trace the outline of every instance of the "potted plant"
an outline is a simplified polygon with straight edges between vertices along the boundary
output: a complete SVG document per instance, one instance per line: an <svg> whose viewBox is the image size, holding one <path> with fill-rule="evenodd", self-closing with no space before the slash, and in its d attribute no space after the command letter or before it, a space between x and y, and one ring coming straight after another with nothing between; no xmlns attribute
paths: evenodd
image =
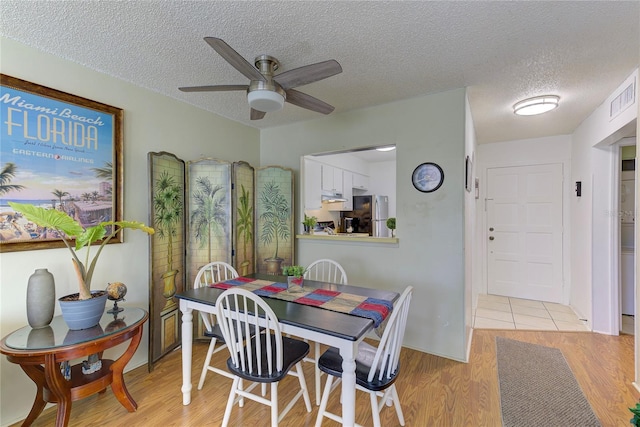
<svg viewBox="0 0 640 427"><path fill-rule="evenodd" d="M104 311L107 297L106 291L97 291L92 293L90 289L93 273L99 256L107 243L122 229L134 229L141 230L149 234L154 234L154 229L140 222L124 221L107 221L91 227L83 228L80 223L65 212L54 209L47 209L28 204L9 202L10 206L17 212L21 213L29 220L39 226L53 229L60 232L61 239L69 250L72 256L72 261L78 278L79 292L59 298L63 316L70 329L85 329L97 325ZM78 310L76 306L82 302L94 306L96 313L89 315L82 309ZM90 245L101 240L101 242L95 254L91 257ZM69 317L69 313L84 314L85 319L73 320ZM86 254L83 262L79 256L79 251L86 247ZM72 307L65 302L76 303ZM75 238L75 245L71 240ZM67 310L71 307L71 313Z"/></svg>
<svg viewBox="0 0 640 427"><path fill-rule="evenodd" d="M316 226L317 222L317 217L313 216L307 216L305 213L303 222L305 234L313 234L314 228Z"/></svg>
<svg viewBox="0 0 640 427"><path fill-rule="evenodd" d="M268 246L275 240L274 255L264 260L267 265L267 274L278 275L283 258L278 257L279 239L287 240L290 236L289 222L290 214L290 204L281 192L279 186L273 181L265 184L264 189L260 196L264 211L259 218L262 222L262 233L260 236L260 240L263 245Z"/></svg>
<svg viewBox="0 0 640 427"><path fill-rule="evenodd" d="M304 274L306 270L305 266L295 265L285 266L282 270L284 275L289 276L287 277L288 291L297 291L301 290L303 286Z"/></svg>
<svg viewBox="0 0 640 427"><path fill-rule="evenodd" d="M391 231L391 237L395 237L396 222L396 218L395 217L391 217L386 220L386 225Z"/></svg>

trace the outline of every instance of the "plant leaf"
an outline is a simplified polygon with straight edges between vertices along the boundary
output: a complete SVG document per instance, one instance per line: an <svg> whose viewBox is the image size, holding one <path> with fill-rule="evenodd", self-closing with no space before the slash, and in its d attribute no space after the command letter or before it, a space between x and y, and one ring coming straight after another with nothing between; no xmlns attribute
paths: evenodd
<svg viewBox="0 0 640 427"><path fill-rule="evenodd" d="M88 246L97 241L102 239L106 234L106 229L100 223L99 225L87 228L84 233L79 236L76 240L76 250L78 250L85 246Z"/></svg>
<svg viewBox="0 0 640 427"><path fill-rule="evenodd" d="M140 230L145 232L149 234L154 234L155 230L152 228L141 222L135 221L114 221L116 222L110 221L112 222L104 222L99 225L106 227L110 225L114 225L123 229L131 229Z"/></svg>
<svg viewBox="0 0 640 427"><path fill-rule="evenodd" d="M14 210L23 214L27 219L40 226L59 230L63 232L69 237L76 237L82 234L84 230L80 224L65 213L54 209L47 209L27 204L9 202L9 204Z"/></svg>

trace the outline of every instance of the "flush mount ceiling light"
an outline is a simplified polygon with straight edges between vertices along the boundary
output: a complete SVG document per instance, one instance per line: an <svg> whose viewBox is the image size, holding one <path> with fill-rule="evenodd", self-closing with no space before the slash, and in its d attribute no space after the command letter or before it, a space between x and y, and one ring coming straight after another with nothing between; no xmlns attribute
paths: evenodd
<svg viewBox="0 0 640 427"><path fill-rule="evenodd" d="M392 145L393 146L389 146L377 147L376 150L379 151L383 152L392 151L396 149L396 147Z"/></svg>
<svg viewBox="0 0 640 427"><path fill-rule="evenodd" d="M254 90L249 92L247 96L250 107L256 110L267 113L277 111L283 108L285 100L285 98L281 93L269 90Z"/></svg>
<svg viewBox="0 0 640 427"><path fill-rule="evenodd" d="M520 115L525 115L525 116L541 114L552 110L558 107L559 100L559 96L553 95L545 95L530 98L520 101L513 106L515 114Z"/></svg>

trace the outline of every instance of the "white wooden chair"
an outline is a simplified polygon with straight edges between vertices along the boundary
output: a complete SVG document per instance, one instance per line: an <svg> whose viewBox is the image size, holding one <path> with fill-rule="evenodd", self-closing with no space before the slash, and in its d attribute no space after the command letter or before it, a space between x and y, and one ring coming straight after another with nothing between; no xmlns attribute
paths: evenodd
<svg viewBox="0 0 640 427"><path fill-rule="evenodd" d="M204 335L211 338L210 343L198 384L198 390L202 389L207 373L211 371L231 379L235 378L227 370L215 367L211 363L212 355L226 348L222 333L213 314L200 312L201 317L205 328ZM194 289L216 283L235 278L239 276L236 270L226 262L216 261L203 266L199 271L194 281ZM216 342L221 344L216 349Z"/></svg>
<svg viewBox="0 0 640 427"><path fill-rule="evenodd" d="M394 404L400 425L405 426L404 417L397 392L394 383L400 373L399 360L413 288L409 286L403 292L395 304L377 348L363 342L359 345L358 354L356 358L356 389L368 393L370 397L374 427L380 427L380 412L386 404ZM342 368L342 359L337 348L332 347L319 358L318 367L328 375L315 426L320 427L324 416L342 424L342 417L326 411L329 396L331 392L341 382Z"/></svg>
<svg viewBox="0 0 640 427"><path fill-rule="evenodd" d="M275 312L257 295L244 289L230 288L223 292L216 301L216 310L218 322L231 356L227 362L228 369L235 376L230 392L222 423L223 427L228 425L232 409L235 403L246 398L271 407L271 426L276 427L278 423L289 411L300 397L304 398L307 412L311 412L311 405L301 362L309 351L309 345L303 341L283 336ZM280 413L278 409L278 383L288 374L298 377L300 389ZM269 399L250 392L256 384L271 384ZM255 383L245 390L243 386L243 379ZM260 330L260 333L252 334L252 330ZM252 337L245 341L244 336ZM291 370L295 365L296 371Z"/></svg>
<svg viewBox="0 0 640 427"><path fill-rule="evenodd" d="M318 281L342 284L347 284L347 275L344 269L340 264L333 260L327 259L321 259L315 261L308 266L304 274L304 278ZM317 362L320 357L320 344L316 342L314 345L314 357L306 357L304 361L316 364L315 371L315 387L316 405L320 405L321 393L321 377L322 373L317 366Z"/></svg>
<svg viewBox="0 0 640 427"><path fill-rule="evenodd" d="M336 261L328 259L321 259L315 261L308 266L304 274L304 278L311 280L341 284L347 284L347 275L343 267Z"/></svg>

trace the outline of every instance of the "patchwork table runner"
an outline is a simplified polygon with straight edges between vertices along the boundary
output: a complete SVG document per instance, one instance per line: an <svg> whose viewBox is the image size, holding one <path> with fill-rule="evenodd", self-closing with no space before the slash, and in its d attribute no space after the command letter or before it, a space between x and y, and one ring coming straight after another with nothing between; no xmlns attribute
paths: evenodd
<svg viewBox="0 0 640 427"><path fill-rule="evenodd" d="M260 296L284 300L306 305L310 305L338 312L355 315L373 320L375 328L379 327L393 310L393 302L374 298L323 289L306 289L296 292L287 292L287 283L275 282L265 280L242 277L229 280L209 285L211 287L222 289L227 289L235 286L239 286Z"/></svg>

